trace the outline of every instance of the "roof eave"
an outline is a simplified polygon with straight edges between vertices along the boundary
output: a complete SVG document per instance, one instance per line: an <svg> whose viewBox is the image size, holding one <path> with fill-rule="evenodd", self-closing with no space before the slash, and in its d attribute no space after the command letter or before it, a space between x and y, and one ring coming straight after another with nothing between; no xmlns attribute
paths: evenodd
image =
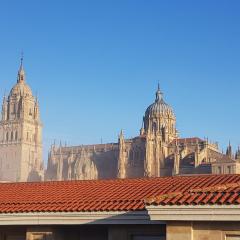
<svg viewBox="0 0 240 240"><path fill-rule="evenodd" d="M158 221L240 221L240 209L239 205L160 205L154 206L156 205L150 205L146 207L151 220Z"/></svg>
<svg viewBox="0 0 240 240"><path fill-rule="evenodd" d="M151 221L147 211L103 211L99 212L44 212L22 213L16 213L0 214L0 225L71 225L92 224L90 225L97 224L110 224L108 225L117 224L164 224L164 221Z"/></svg>

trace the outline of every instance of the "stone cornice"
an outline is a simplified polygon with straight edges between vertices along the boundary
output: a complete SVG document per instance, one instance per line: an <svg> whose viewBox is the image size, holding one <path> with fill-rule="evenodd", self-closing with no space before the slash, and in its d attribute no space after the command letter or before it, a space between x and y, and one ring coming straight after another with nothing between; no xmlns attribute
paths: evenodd
<svg viewBox="0 0 240 240"><path fill-rule="evenodd" d="M149 215L151 220L166 221L240 221L240 209L239 205L200 205L194 206L188 205L178 206L175 205L171 206L146 206Z"/></svg>
<svg viewBox="0 0 240 240"><path fill-rule="evenodd" d="M61 212L51 213L47 212L47 213L42 212L38 213L22 213L4 214L0 214L0 225L60 225L65 224L63 225L86 224L165 224L161 221L151 221L146 211L141 211L129 212L121 211L115 212Z"/></svg>

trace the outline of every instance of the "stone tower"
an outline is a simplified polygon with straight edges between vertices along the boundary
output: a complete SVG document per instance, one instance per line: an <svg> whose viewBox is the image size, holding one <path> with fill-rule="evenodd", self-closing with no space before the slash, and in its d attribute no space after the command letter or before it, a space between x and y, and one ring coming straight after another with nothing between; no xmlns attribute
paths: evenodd
<svg viewBox="0 0 240 240"><path fill-rule="evenodd" d="M163 99L163 94L160 90L159 85L156 94L155 102L148 107L145 113L144 120L144 131L140 130L146 135L146 147L145 164L144 168L145 172L144 174L149 177L156 176L161 176L161 168L164 168L164 160L168 155L168 144L178 137L176 126L176 119L174 113L172 109Z"/></svg>
<svg viewBox="0 0 240 240"><path fill-rule="evenodd" d="M34 97L30 88L26 83L25 74L23 67L23 60L21 57L21 62L17 78L17 82L11 90L8 97L4 96L2 107L2 111L0 123L0 181L40 181L43 177L42 145L42 125L40 119L39 104L37 98Z"/></svg>

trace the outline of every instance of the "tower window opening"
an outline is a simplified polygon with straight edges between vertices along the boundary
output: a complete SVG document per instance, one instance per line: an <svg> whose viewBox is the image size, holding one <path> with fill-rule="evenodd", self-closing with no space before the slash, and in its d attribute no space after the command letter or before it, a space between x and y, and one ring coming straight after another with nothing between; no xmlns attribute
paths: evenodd
<svg viewBox="0 0 240 240"><path fill-rule="evenodd" d="M15 140L19 139L18 138L18 132L16 130L15 135Z"/></svg>
<svg viewBox="0 0 240 240"><path fill-rule="evenodd" d="M13 131L11 131L11 142L13 139Z"/></svg>
<svg viewBox="0 0 240 240"><path fill-rule="evenodd" d="M129 159L132 160L133 158L133 152L131 150L129 154Z"/></svg>
<svg viewBox="0 0 240 240"><path fill-rule="evenodd" d="M7 131L6 136L6 141L10 140L9 139L9 133Z"/></svg>
<svg viewBox="0 0 240 240"><path fill-rule="evenodd" d="M162 138L165 143L166 138L165 134L166 130L165 127L162 127L161 130L162 134Z"/></svg>
<svg viewBox="0 0 240 240"><path fill-rule="evenodd" d="M157 123L155 122L153 122L153 131L157 131Z"/></svg>
<svg viewBox="0 0 240 240"><path fill-rule="evenodd" d="M137 151L135 151L134 158L133 160L139 159L139 152Z"/></svg>

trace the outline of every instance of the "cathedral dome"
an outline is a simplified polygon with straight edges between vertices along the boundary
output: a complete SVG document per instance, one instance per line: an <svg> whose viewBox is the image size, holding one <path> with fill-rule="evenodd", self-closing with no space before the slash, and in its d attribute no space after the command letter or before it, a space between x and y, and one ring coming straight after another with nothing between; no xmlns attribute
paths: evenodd
<svg viewBox="0 0 240 240"><path fill-rule="evenodd" d="M20 82L20 83L15 84L11 90L10 92L10 96L14 97L15 96L30 96L30 97L32 96L32 92L30 87L24 82Z"/></svg>
<svg viewBox="0 0 240 240"><path fill-rule="evenodd" d="M11 90L10 93L10 97L21 96L28 96L33 97L32 92L30 88L26 83L25 78L25 72L23 68L23 58L21 58L21 64L19 69L18 74L17 82Z"/></svg>
<svg viewBox="0 0 240 240"><path fill-rule="evenodd" d="M173 110L163 99L163 95L158 85L158 89L156 93L156 98L154 103L149 106L146 110L145 115L147 117L151 117L163 115L167 115L175 117Z"/></svg>

